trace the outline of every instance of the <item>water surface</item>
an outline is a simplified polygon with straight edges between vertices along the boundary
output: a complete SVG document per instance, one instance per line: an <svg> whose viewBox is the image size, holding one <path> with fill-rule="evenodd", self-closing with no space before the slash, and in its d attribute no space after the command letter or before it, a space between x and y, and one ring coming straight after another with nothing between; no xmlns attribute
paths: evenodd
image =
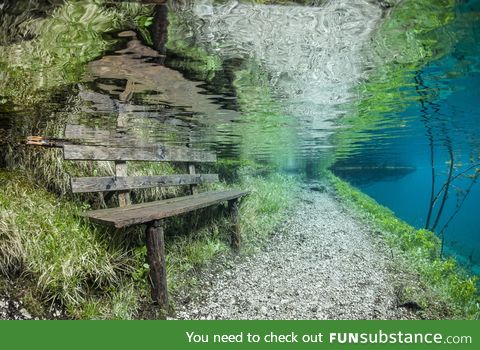
<svg viewBox="0 0 480 350"><path fill-rule="evenodd" d="M404 73L405 83L392 93L398 98L396 106L388 113L383 113L377 123L357 134L352 134L353 140L348 146L341 149L333 169L336 174L349 181L382 204L392 209L396 215L418 228L430 228L445 239L446 251L457 256L461 261L475 269L477 273L480 260L480 187L478 179L480 172L480 111L477 104L480 99L480 45L480 1L467 1L456 7L455 20L444 30L443 35L454 35L457 39L447 54L414 71Z"/></svg>
<svg viewBox="0 0 480 350"><path fill-rule="evenodd" d="M447 25L425 33L422 40L433 47L431 59L415 65L402 62L402 53L392 54L398 62L398 69L386 70L379 51L387 50L376 35L390 14L375 2L364 0L323 1L318 7L298 6L257 5L235 1L176 2L169 8L158 6L154 8L150 34L127 31L130 27L115 28L111 9L102 8L93 1L78 2L66 9L57 1L32 1L25 7L3 3L0 63L0 138L14 142L32 134L58 135L58 130L70 124L98 130L133 133L144 143L159 142L214 150L220 158L256 162L280 171L318 177L319 170L330 167L336 174L351 182L414 226L432 229L445 239L445 253L457 255L466 265L476 268L480 259L480 217L478 213L480 194L477 178L480 159L479 97L479 1L462 1L451 16L447 7L441 15L449 20ZM64 25L65 16L74 16L79 32L55 32ZM386 89L372 89L381 70L386 71L382 79L390 83ZM86 22L92 24L86 30L81 24ZM52 23L43 30L41 23ZM62 16L54 14L60 8Z"/></svg>

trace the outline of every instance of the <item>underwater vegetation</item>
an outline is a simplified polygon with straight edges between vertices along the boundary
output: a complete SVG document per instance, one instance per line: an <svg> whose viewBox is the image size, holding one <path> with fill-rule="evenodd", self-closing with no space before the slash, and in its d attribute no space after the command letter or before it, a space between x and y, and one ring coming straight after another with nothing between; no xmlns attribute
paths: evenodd
<svg viewBox="0 0 480 350"><path fill-rule="evenodd" d="M23 170L7 171L1 170L0 175L0 270L2 275L13 279L25 289L26 307L35 303L38 317L48 315L49 305L58 305L66 310L68 317L93 319L126 319L142 317L142 303L149 305L149 291L146 281L149 266L145 264L146 251L143 240L143 230L139 228L117 232L101 226L96 226L80 218L80 214L89 204L62 199L37 184ZM186 288L190 288L198 282L195 271L212 262L220 253L228 254L228 219L215 210L206 210L191 217L168 220L167 229L167 260L169 289L174 297ZM278 175L265 178L242 175L237 185L253 192L241 205L241 225L244 254L257 249L283 217L285 210L291 205L293 198L292 187L296 186L293 179ZM233 187L223 183L222 187ZM31 282L23 284L26 279Z"/></svg>
<svg viewBox="0 0 480 350"><path fill-rule="evenodd" d="M61 151L53 149L33 149L8 143L0 163L7 169L0 171L0 267L3 277L16 281L26 290L25 298L35 305L39 316L48 314L49 306L55 304L65 309L69 318L126 319L148 317L144 308L148 301L146 251L141 228L114 232L81 219L79 215L84 209L108 205L97 195L70 195L68 176L113 175L113 164L108 162L87 163L63 161ZM98 0L51 2L43 17L7 25L19 29L0 42L0 101L36 108L57 93L65 99L64 92L79 93L72 85L80 80L87 64L119 44L112 34L116 31L134 28L147 43L152 43L148 31L153 15L152 7L131 3L114 3ZM242 203L240 213L244 253L254 252L261 247L295 201L297 180L275 172L295 157L294 146L298 141L293 126L296 121L275 102L267 77L257 61L240 60L232 73L231 83L243 121L214 126L223 133L237 135L239 139L238 160L222 159L213 171L219 172L223 181L221 188L240 187L252 192ZM416 69L443 52L432 39L424 39L423 34L448 25L453 1L412 1L406 0L380 28L373 54L381 64L359 89L364 99L357 105L359 112L343 119L350 128L343 129L335 137L336 144L349 146L351 133L374 127L381 113L391 111L400 91L397 87L405 83L405 72ZM449 317L478 318L478 298L476 280L464 274L453 260L442 258L440 241L429 230L416 230L399 220L390 212L338 179L331 177L339 194L353 203L386 233L385 239L406 256L428 285L432 286L436 296L448 304ZM227 242L228 223L221 211L208 209L193 215L168 220L167 231L168 284L175 301L180 301L185 290L191 291L200 283L197 273L220 257L230 254ZM195 74L197 78L206 82L212 82L224 67L221 58L184 38L192 24L171 12L167 47L170 56L177 58L169 61L172 67ZM80 103L75 96L68 96L67 112L46 111L35 118L14 120L16 131L25 136L34 130L53 137L61 137L67 119L81 115ZM133 165L131 175L170 174L182 171L179 167L156 163ZM134 192L136 202L182 194L180 188L168 188ZM317 173L334 162L334 154L329 154L324 164L315 164ZM307 5L317 5L322 1L295 1ZM287 1L253 1L259 3L291 3ZM418 301L425 307L429 307L430 298ZM412 24L410 19L413 12L420 14ZM265 156L259 157L259 150L265 150Z"/></svg>
<svg viewBox="0 0 480 350"><path fill-rule="evenodd" d="M469 276L458 264L453 258L442 258L441 251L442 247L441 241L433 232L423 229L418 230L396 217L393 212L377 203L369 197L342 180L330 173L327 177L334 187L341 198L355 208L365 220L379 228L378 234L397 252L402 256L417 273L428 289L433 290L433 295L428 298L414 294L409 297L418 299L423 308L438 308L437 302L441 301L447 318L478 319L480 315L480 296L478 292L478 278L474 276Z"/></svg>

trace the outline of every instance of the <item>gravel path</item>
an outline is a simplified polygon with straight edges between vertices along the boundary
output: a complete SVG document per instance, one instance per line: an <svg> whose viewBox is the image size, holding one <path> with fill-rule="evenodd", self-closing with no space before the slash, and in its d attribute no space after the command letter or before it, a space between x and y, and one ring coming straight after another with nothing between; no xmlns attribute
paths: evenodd
<svg viewBox="0 0 480 350"><path fill-rule="evenodd" d="M394 289L391 282L394 277L388 271L389 251L381 241L373 235L369 227L360 222L327 191L314 191L307 189L301 192L297 208L272 238L265 250L251 257L237 259L237 263L217 274L210 273L203 291L188 303L177 307L176 317L182 319L410 319L415 317L409 310L398 307Z"/></svg>

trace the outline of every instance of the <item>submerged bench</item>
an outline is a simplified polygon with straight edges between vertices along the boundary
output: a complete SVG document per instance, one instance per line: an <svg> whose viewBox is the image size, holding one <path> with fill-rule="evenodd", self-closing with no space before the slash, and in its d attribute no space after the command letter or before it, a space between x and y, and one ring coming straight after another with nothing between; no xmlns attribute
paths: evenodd
<svg viewBox="0 0 480 350"><path fill-rule="evenodd" d="M240 244L240 236L238 218L238 204L241 197L247 195L249 191L235 190L227 190L198 193L198 185L206 183L219 182L218 174L196 174L195 163L216 162L216 155L208 152L193 149L186 147L171 147L156 145L126 146L128 147L89 144L83 145L64 143L63 147L65 160L86 161L115 161L115 176L105 177L71 177L71 188L73 193L100 192L118 192L119 207L87 211L83 215L95 222L121 228L133 225L146 224L146 235L147 257L150 268L150 281L152 289L151 293L153 301L159 304L161 308L167 309L168 301L164 239L164 224L163 219L226 202L232 219L231 236L231 243L233 247L238 248ZM135 176L128 176L127 167L129 161L172 162L183 162L188 163L189 174L175 175ZM129 191L137 189L142 189L165 186L189 186L190 195L168 199L136 204L131 204ZM30 144L41 144L38 139L30 138ZM66 136L70 133L67 126Z"/></svg>

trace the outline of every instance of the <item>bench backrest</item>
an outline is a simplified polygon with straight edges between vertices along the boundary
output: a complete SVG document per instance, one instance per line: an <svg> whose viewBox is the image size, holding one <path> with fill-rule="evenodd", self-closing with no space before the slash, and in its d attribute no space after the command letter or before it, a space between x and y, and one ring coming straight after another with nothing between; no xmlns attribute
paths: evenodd
<svg viewBox="0 0 480 350"><path fill-rule="evenodd" d="M67 139L78 141L82 144L67 144L63 146L65 160L72 160L83 161L87 160L96 161L115 161L115 176L105 177L71 177L71 188L74 193L119 191L119 206L125 206L130 204L129 190L157 187L176 186L188 185L192 194L196 194L198 184L219 182L218 174L196 174L195 163L216 162L216 155L212 153L187 147L173 147L161 145L150 145L143 143L130 144L125 140L133 140L125 137L125 133L114 131L108 131L76 125L68 125L64 133ZM128 176L128 161L177 162L183 162L188 163L189 174L141 176Z"/></svg>

